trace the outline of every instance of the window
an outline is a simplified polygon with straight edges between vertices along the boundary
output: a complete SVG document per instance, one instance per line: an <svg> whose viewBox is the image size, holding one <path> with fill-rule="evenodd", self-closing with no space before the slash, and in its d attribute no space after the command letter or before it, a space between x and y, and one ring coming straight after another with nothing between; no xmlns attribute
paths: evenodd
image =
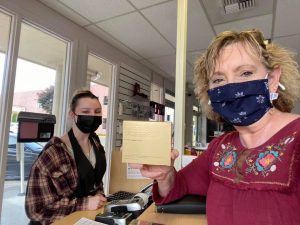
<svg viewBox="0 0 300 225"><path fill-rule="evenodd" d="M100 139L103 146L105 146L106 142L106 125L109 103L108 99L109 95L110 84L112 77L113 68L112 64L92 54L88 54L88 62L87 81L91 91L98 97L100 102L102 106L102 125L98 128L96 132Z"/></svg>
<svg viewBox="0 0 300 225"><path fill-rule="evenodd" d="M173 95L166 93L165 94L165 116L164 120L167 121L173 122L171 123L174 124L175 108L175 97Z"/></svg>
<svg viewBox="0 0 300 225"><path fill-rule="evenodd" d="M11 120L6 168L4 191L1 220L1 224L26 224L28 221L24 208L24 196L26 184L30 171L32 165L42 149L45 143L41 143L37 142L20 144L16 143L17 127L16 119L20 111L25 111L52 114L56 114L56 135L61 135L60 130L63 107L64 86L69 43L56 36L25 22L21 22L20 39L17 63ZM12 210L18 215L14 217L10 215Z"/></svg>
<svg viewBox="0 0 300 225"><path fill-rule="evenodd" d="M167 92L169 91L166 91L165 96L165 110L164 121L170 121L172 125L172 138L171 142L172 148L174 145L174 135L175 117L175 98L174 94L168 93Z"/></svg>
<svg viewBox="0 0 300 225"><path fill-rule="evenodd" d="M201 142L200 138L202 134L201 135L202 125L202 120L201 110L199 106L193 106L193 123L192 130L193 128L192 137L192 146L196 146L197 141L198 142Z"/></svg>

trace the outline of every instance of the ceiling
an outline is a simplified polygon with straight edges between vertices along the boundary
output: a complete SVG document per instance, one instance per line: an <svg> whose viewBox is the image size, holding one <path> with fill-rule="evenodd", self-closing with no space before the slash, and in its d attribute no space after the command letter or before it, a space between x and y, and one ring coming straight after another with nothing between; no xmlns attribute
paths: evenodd
<svg viewBox="0 0 300 225"><path fill-rule="evenodd" d="M165 72L167 78L174 80L175 75L176 49L176 36L177 0L91 0L87 1L77 0L39 0L53 9L122 51L126 53L138 61L150 68L159 71L161 70ZM218 33L225 30L242 30L256 28L262 31L266 38L278 43L296 52L298 64L300 62L300 26L298 23L300 20L300 0L247 0L251 3L255 3L254 7L245 9L235 13L229 14L225 14L223 3L228 2L232 3L238 0L188 0L187 54L187 81L191 84L193 76L193 64L197 55L205 50L214 36ZM232 5L228 5L225 10L231 9Z"/></svg>

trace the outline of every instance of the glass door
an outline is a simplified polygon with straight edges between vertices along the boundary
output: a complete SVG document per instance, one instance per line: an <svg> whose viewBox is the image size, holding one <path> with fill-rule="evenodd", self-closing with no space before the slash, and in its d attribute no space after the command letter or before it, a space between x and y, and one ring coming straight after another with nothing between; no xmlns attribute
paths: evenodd
<svg viewBox="0 0 300 225"><path fill-rule="evenodd" d="M102 125L97 129L96 133L99 137L102 144L106 152L107 164L107 171L103 179L104 185L104 191L108 194L109 182L109 177L110 159L112 148L112 129L110 129L112 122L110 122L114 119L109 117L111 109L111 105L110 104L112 101L110 94L111 92L113 76L113 64L93 54L89 54L88 56L87 85L94 94L98 97L100 102L102 106Z"/></svg>

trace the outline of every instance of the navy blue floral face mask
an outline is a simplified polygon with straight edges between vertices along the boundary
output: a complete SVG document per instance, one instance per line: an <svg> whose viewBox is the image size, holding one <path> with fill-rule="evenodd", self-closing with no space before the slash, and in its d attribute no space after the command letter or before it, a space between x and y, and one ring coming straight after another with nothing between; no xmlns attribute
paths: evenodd
<svg viewBox="0 0 300 225"><path fill-rule="evenodd" d="M247 126L254 123L260 119L272 107L268 86L268 79L263 79L259 80L256 80L238 83L231 83L218 87L207 90L211 103L214 112L218 113L225 120L233 125L238 126Z"/></svg>

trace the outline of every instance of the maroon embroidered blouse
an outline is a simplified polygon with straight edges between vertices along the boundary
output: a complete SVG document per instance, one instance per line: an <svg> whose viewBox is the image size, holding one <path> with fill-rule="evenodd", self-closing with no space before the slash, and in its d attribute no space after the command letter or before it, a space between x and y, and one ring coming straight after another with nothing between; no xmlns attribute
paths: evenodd
<svg viewBox="0 0 300 225"><path fill-rule="evenodd" d="M300 117L283 128L263 144L253 149L247 149L241 144L238 132L231 132L213 140L210 144L207 150L190 164L178 172L177 171L174 185L167 197L161 198L158 193L157 184L155 184L153 189L154 199L157 204L161 204L169 202L179 198L187 194L194 194L207 195L207 217L209 225L287 225L300 224L300 176L299 171L300 149Z"/></svg>

